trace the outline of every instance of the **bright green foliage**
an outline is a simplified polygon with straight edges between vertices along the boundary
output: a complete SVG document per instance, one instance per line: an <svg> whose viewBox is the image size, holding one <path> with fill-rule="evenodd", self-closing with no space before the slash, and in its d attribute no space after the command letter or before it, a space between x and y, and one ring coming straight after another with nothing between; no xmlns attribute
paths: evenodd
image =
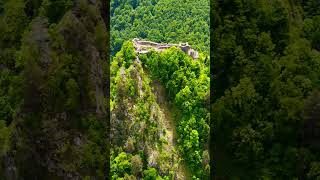
<svg viewBox="0 0 320 180"><path fill-rule="evenodd" d="M128 41L124 43L123 46L122 50L123 54L124 61L125 63L125 67L128 68L132 63L136 56L134 48L132 43Z"/></svg>
<svg viewBox="0 0 320 180"><path fill-rule="evenodd" d="M194 60L179 49L173 47L161 53L152 52L145 57L141 55L141 60L147 69L151 71L154 79L158 79L165 85L170 97L174 102L181 112L181 116L178 122L178 131L180 138L178 141L180 149L184 156L186 161L195 174L201 178L203 175L203 167L201 166L202 158L201 156L208 139L209 129L209 113L206 104L206 100L208 103L209 91L209 67L204 63L205 59L202 55L200 59Z"/></svg>
<svg viewBox="0 0 320 180"><path fill-rule="evenodd" d="M157 170L153 168L149 168L149 169L144 171L143 174L144 172L144 178L142 179L147 180L162 180L162 178L158 175Z"/></svg>
<svg viewBox="0 0 320 180"><path fill-rule="evenodd" d="M117 178L122 177L126 174L130 174L131 173L132 165L130 161L130 154L129 156L125 153L123 152L119 154L114 158L111 163L111 169L112 179L119 179Z"/></svg>
<svg viewBox="0 0 320 180"><path fill-rule="evenodd" d="M173 177L169 172L175 170L173 165L175 161L162 154L168 153L175 157L174 151L166 149L173 147L168 147L167 138L159 134L163 134L163 112L160 111L151 87L151 81L141 64L138 60L132 42L125 42L121 50L115 56L111 64L111 102L112 106L111 113L111 163L111 176L115 179L126 179L134 177L138 179L144 178L151 179L161 179L159 172L169 177ZM157 167L158 171L156 169L150 170L152 164ZM149 172L146 176L144 172ZM125 168L121 166L126 164Z"/></svg>
<svg viewBox="0 0 320 180"><path fill-rule="evenodd" d="M174 43L185 42L189 42L193 48L208 55L209 47L209 1L205 0L196 1L184 0L135 0L125 1L111 0L111 50L114 55L121 49L122 55L117 54L114 59L111 65L111 78L117 82L115 86L111 85L111 99L112 109L123 106L121 102L117 102L117 98L128 95L134 98L140 97L136 82L129 80L121 81L123 72L121 65L128 69L137 56L133 51L132 43L126 41L135 38L145 39L157 42ZM186 162L193 171L192 173L203 177L201 162L203 151L208 139L209 127L209 114L206 105L209 100L209 77L208 58L203 55L196 61L177 48L172 48L161 53L153 52L139 56L144 68L152 75L152 79L160 81L165 87L169 95L169 99L177 106L181 115L177 119L179 137L178 142L180 151L183 155ZM139 115L141 120L148 120L147 111L142 111Z"/></svg>
<svg viewBox="0 0 320 180"><path fill-rule="evenodd" d="M199 59L195 60L179 49L173 47L161 53L151 52L146 55L137 55L131 42L125 42L120 52L117 53L111 64L111 102L112 106L111 117L112 152L119 155L124 150L132 155L136 157L132 169L132 174L145 179L160 179L159 173L169 178L176 173L171 164L176 156L165 148L168 144L166 137L161 137L164 132L161 116L159 117L160 112L154 110L157 107L150 81L147 75L151 75L152 79L162 83L169 94L168 98L171 100L178 109L179 114L176 118L178 137L178 153L181 153L184 161L198 178L203 178L208 176L203 172L208 163L203 163L202 156L208 140L209 128L209 113L206 105L209 95L209 69L206 65L205 61L205 57L201 54ZM111 166L115 166L116 156L111 158ZM144 155L138 156L139 150L144 152ZM117 177L125 178L125 173L123 173ZM146 145L154 149L145 150ZM148 74L143 71L143 69L148 70ZM159 172L152 168L156 166ZM140 162L138 157L142 157L142 161ZM141 162L145 165L141 169ZM151 167L150 164L156 164ZM113 174L117 174L114 170Z"/></svg>
<svg viewBox="0 0 320 180"><path fill-rule="evenodd" d="M111 0L111 50L114 55L117 52L121 49L123 42L136 38L146 39L158 42L174 43L181 42L189 42L196 50L204 51L208 53L209 49L209 0L199 0L195 1L191 0L126 0L128 1Z"/></svg>

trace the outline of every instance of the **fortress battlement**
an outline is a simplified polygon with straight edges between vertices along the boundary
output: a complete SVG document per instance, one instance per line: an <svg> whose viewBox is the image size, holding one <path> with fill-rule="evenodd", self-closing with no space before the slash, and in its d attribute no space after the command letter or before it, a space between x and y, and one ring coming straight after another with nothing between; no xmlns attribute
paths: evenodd
<svg viewBox="0 0 320 180"><path fill-rule="evenodd" d="M197 59L199 55L198 56L198 52L191 48L188 42L184 43L175 44L167 43L159 43L150 41L142 40L137 39L139 38L135 38L132 40L136 51L137 52L141 54L149 53L150 49L154 49L156 51L160 52L173 46L178 47L184 52L188 55L190 55L193 59Z"/></svg>

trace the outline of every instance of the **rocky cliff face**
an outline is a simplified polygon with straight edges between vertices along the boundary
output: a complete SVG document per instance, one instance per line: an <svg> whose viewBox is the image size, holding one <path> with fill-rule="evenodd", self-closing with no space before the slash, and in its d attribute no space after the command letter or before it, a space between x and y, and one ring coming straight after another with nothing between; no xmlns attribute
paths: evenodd
<svg viewBox="0 0 320 180"><path fill-rule="evenodd" d="M116 76L111 76L111 86L114 92L111 97L112 104L111 117L111 127L110 134L112 155L116 156L124 152L133 156L137 156L142 159L144 169L155 168L160 173L158 175L171 177L175 179L184 179L185 175L180 163L181 159L174 141L173 136L175 129L169 125L168 118L164 113L164 109L160 107L157 101L163 94L155 93L149 74L144 71L142 64L138 57L132 57L136 59L128 67L119 65L118 64L126 63L127 59L123 55L121 51L115 58L111 68L112 72ZM142 169L134 176L138 179L141 179ZM111 171L111 177L116 178L115 169ZM133 167L135 165L133 160Z"/></svg>

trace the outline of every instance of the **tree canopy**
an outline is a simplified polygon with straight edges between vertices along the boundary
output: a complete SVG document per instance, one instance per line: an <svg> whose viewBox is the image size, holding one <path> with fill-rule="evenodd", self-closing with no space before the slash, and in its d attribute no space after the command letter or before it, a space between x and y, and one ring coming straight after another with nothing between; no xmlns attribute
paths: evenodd
<svg viewBox="0 0 320 180"><path fill-rule="evenodd" d="M316 106L310 106L310 99L314 98L319 90L320 66L320 54L318 46L318 36L319 30L318 25L319 12L316 6L318 1L304 1L294 0L286 1L276 0L270 1L266 0L250 1L227 0L225 1L212 1L213 44L216 44L216 48L212 48L213 98L212 111L213 143L214 171L218 177L236 177L242 179L315 179L320 177L315 174L319 157L317 143L315 135L319 128L312 112L319 110ZM317 108L313 111L308 109Z"/></svg>
<svg viewBox="0 0 320 180"><path fill-rule="evenodd" d="M193 47L199 51L206 52L208 55L210 38L209 31L209 0L200 0L196 1L190 0L129 0L125 1L117 0L111 0L111 51L113 55L121 49L123 42L136 38L145 39L157 42L173 43L182 42L189 42Z"/></svg>
<svg viewBox="0 0 320 180"><path fill-rule="evenodd" d="M73 179L86 178L107 178L106 170L109 165L108 152L106 98L107 67L108 47L106 25L102 17L101 11L102 5L100 1L93 2L85 0L76 1L66 0L5 0L0 2L0 154L0 179L58 179L68 177Z"/></svg>

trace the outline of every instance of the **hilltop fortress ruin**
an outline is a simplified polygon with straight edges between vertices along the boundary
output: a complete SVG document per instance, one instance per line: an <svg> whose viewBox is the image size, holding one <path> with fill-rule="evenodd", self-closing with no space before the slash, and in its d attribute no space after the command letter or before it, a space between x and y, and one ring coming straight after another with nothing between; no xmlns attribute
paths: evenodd
<svg viewBox="0 0 320 180"><path fill-rule="evenodd" d="M160 52L173 46L178 47L184 52L188 55L190 55L193 59L197 59L199 57L198 52L191 48L189 44L186 42L187 43L172 44L162 43L158 43L150 41L140 40L137 38L132 39L134 46L137 53L143 54L148 53L151 49L155 49L153 50Z"/></svg>

